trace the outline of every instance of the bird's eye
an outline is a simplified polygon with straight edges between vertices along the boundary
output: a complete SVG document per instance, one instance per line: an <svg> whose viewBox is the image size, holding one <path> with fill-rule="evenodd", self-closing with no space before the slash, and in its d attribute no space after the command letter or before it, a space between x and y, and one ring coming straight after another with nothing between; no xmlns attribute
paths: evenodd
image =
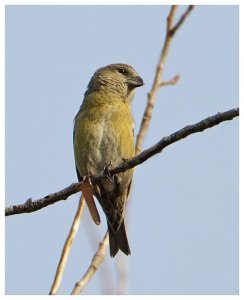
<svg viewBox="0 0 244 300"><path fill-rule="evenodd" d="M123 68L119 68L117 69L119 73L124 74L126 73L126 70Z"/></svg>

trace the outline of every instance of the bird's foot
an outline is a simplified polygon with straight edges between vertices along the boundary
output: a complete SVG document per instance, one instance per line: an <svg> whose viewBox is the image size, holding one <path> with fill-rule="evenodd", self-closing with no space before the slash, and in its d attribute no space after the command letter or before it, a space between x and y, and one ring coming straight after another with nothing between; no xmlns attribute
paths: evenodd
<svg viewBox="0 0 244 300"><path fill-rule="evenodd" d="M87 183L91 186L93 186L93 181L92 183L94 176L93 175L89 173L90 174L88 174L84 176L83 177L83 182L86 183Z"/></svg>
<svg viewBox="0 0 244 300"><path fill-rule="evenodd" d="M110 160L110 163L106 166L104 168L104 173L107 177L110 182L114 182L114 176L111 175L111 170L114 166Z"/></svg>

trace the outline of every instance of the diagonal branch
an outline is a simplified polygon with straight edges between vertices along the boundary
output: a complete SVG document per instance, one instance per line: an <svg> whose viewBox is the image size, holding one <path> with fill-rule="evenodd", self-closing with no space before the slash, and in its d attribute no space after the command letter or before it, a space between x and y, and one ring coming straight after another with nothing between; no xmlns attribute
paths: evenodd
<svg viewBox="0 0 244 300"><path fill-rule="evenodd" d="M74 238L78 230L80 222L81 217L84 210L85 205L85 201L83 196L81 196L80 199L78 207L69 233L64 245L60 259L56 272L55 276L49 295L54 295L56 294L61 283L62 278L64 270L71 248Z"/></svg>
<svg viewBox="0 0 244 300"><path fill-rule="evenodd" d="M60 191L50 194L46 196L45 197L34 201L30 198L24 203L23 204L19 204L7 207L5 207L5 216L16 215L14 214L31 213L37 211L43 208L53 204L61 200L65 200L71 195L81 191L81 185L78 183L74 183Z"/></svg>
<svg viewBox="0 0 244 300"><path fill-rule="evenodd" d="M170 32L172 36L174 35L179 28L183 23L193 9L194 7L194 5L189 5L187 9L181 17L174 27L170 29Z"/></svg>
<svg viewBox="0 0 244 300"><path fill-rule="evenodd" d="M177 5L172 5L169 15L167 19L167 27L164 45L162 49L157 67L152 87L148 95L148 99L137 137L136 142L136 154L140 153L142 148L142 144L145 136L148 130L150 122L152 116L152 112L154 105L156 94L159 88L163 85L161 81L161 77L162 77L165 66L166 61L171 43L174 36L176 32L180 27L191 11L195 7L191 4L186 11L181 17L177 24L173 28L173 23L175 14L178 7Z"/></svg>
<svg viewBox="0 0 244 300"><path fill-rule="evenodd" d="M160 87L168 85L175 85L180 79L180 75L175 75L177 76L174 76L171 80L163 81L160 83Z"/></svg>
<svg viewBox="0 0 244 300"><path fill-rule="evenodd" d="M187 126L175 132L168 136L163 137L159 142L130 159L111 169L110 172L111 176L120 173L124 172L129 169L133 168L138 165L141 164L151 157L161 152L165 148L170 145L181 140L192 134L203 131L219 124L226 121L231 120L239 115L239 108L235 108L228 111L222 112L218 112L217 114L204 119L201 121L192 125ZM61 200L65 200L71 195L81 191L85 184L86 183L81 182L79 183L74 183L62 190L58 192L49 195L41 199L34 201L28 200L23 204L16 205L10 206L5 208L5 216L24 213L30 213L55 203ZM96 177L92 179L92 183L96 184L107 178L105 173L103 175Z"/></svg>
<svg viewBox="0 0 244 300"><path fill-rule="evenodd" d="M106 232L106 233L102 241L103 242L100 242L98 249L94 256L93 255L92 261L87 271L84 275L80 280L80 281L76 283L71 293L71 295L79 295L95 273L104 260L105 254L106 249L108 244L108 232Z"/></svg>

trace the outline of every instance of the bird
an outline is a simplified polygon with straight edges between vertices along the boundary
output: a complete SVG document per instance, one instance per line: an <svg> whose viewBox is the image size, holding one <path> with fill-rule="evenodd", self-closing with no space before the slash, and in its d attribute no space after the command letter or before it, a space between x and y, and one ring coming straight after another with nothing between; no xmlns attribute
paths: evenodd
<svg viewBox="0 0 244 300"><path fill-rule="evenodd" d="M93 196L98 200L105 214L107 222L109 235L110 255L113 258L120 250L127 255L131 254L126 232L124 219L125 215L125 209L131 186L133 174L133 168L115 175L111 177L109 171L113 167L127 160L135 155L134 134L134 122L131 110L131 105L135 92L135 88L143 86L144 82L132 66L121 63L116 63L99 68L93 75L90 80L87 87L82 104L74 119L73 141L75 162L78 180L86 182L86 187L82 192L93 219L96 224L100 224L100 217ZM96 185L92 185L91 179L104 173L108 176Z"/></svg>

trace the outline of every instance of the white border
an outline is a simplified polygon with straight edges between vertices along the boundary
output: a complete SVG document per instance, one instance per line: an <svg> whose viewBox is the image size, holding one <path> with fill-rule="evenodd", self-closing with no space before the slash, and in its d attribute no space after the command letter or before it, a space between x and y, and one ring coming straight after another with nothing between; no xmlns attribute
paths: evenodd
<svg viewBox="0 0 244 300"><path fill-rule="evenodd" d="M5 73L5 42L4 38L5 28L5 15L4 8L1 4L0 17L0 41L1 45L0 66L1 66L0 79L1 84L0 87L0 136L1 143L0 152L0 164L1 168L0 179L0 190L3 208L4 210L5 196ZM0 264L2 267L0 274L0 295L4 294L5 288L5 278L4 274L5 270L5 243L4 239L5 235L5 226L4 215L2 211L2 216L0 219L0 227L2 232L0 234L1 239L0 241L1 245L0 250Z"/></svg>
<svg viewBox="0 0 244 300"><path fill-rule="evenodd" d="M163 0L165 1L159 0L117 0L116 1L110 0L69 0L71 1L63 0L36 0L22 1L14 0L2 1L5 5L172 5L170 4L187 5L191 4L200 5L237 5L241 4L241 0L221 0L223 1L217 0L213 1L209 0L201 1L202 0L192 1L190 4L189 1L179 1Z"/></svg>
<svg viewBox="0 0 244 300"><path fill-rule="evenodd" d="M76 0L67 1L63 0L55 1L41 0L24 1L10 0L8 1L1 1L0 6L0 38L1 44L0 67L1 65L0 80L1 84L0 89L1 100L0 115L0 136L3 143L0 148L0 159L1 171L0 175L1 183L0 188L2 205L4 211L4 202L5 196L4 189L5 183L4 179L5 153L4 143L5 137L5 86L4 76L5 54L5 43L4 39L5 27L5 5L105 5L166 5L175 4L184 5L188 4L203 5L240 5L240 13L239 17L240 23L240 43L239 54L243 53L244 49L243 44L243 37L244 33L243 29L244 19L244 10L241 1L231 0L233 1L212 1L208 0L202 1L193 1L190 3L186 3L186 1L174 1L176 2L157 0L122 0L113 1L95 0ZM180 299L185 300L194 299L206 299L210 300L223 299L235 299L243 297L243 264L242 253L244 253L243 241L244 239L242 230L244 222L242 200L243 202L241 182L243 184L242 167L242 160L240 155L240 219L239 217L240 223L240 264L239 290L240 296L217 296L219 295L207 296L200 295L180 296L169 295L163 296L142 296L126 296L127 299L138 298L149 299L153 298L168 299ZM12 299L18 297L18 299L25 299L29 298L33 299L33 296L3 296L5 292L4 269L5 264L4 241L4 224L5 224L3 216L0 220L0 227L2 231L1 237L0 258L0 263L2 267L0 281L0 296L6 298ZM239 97L240 101L244 101L243 94L241 87L244 83L243 68L243 56L240 55L240 91ZM107 296L83 296L81 297L96 299ZM243 153L243 144L241 139L240 142L240 153ZM43 299L47 299L48 296L34 296L36 298ZM240 117L240 132L242 132L242 123ZM117 298L116 296L108 296L111 298ZM70 296L58 296L62 298Z"/></svg>

